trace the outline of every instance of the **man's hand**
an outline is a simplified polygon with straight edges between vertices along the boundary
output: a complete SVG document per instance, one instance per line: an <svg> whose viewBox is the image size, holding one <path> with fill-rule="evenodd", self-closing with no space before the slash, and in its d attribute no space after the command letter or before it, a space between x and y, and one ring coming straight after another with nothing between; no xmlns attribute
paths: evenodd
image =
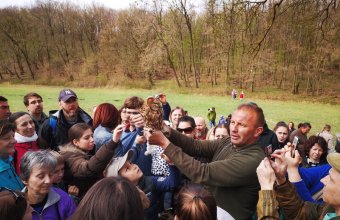
<svg viewBox="0 0 340 220"><path fill-rule="evenodd" d="M164 149L170 144L170 142L164 135L161 131L152 131L149 129L145 128L144 130L144 134L147 139L148 143L152 145L157 145Z"/></svg>
<svg viewBox="0 0 340 220"><path fill-rule="evenodd" d="M273 186L276 178L273 168L271 166L269 159L266 157L265 157L257 168L256 172L257 172L258 179L261 187L261 190L273 190Z"/></svg>
<svg viewBox="0 0 340 220"><path fill-rule="evenodd" d="M167 137L169 137L171 132L171 128L167 125L166 124L163 120L162 129L162 133Z"/></svg>
<svg viewBox="0 0 340 220"><path fill-rule="evenodd" d="M162 158L170 165L175 165L173 163L168 156L167 156L163 153L161 153L160 157L161 155L161 159Z"/></svg>
<svg viewBox="0 0 340 220"><path fill-rule="evenodd" d="M133 125L138 128L143 128L145 125L144 119L142 115L140 114L136 114L138 115L132 115L130 116L130 120Z"/></svg>
<svg viewBox="0 0 340 220"><path fill-rule="evenodd" d="M135 141L136 144L142 144L146 143L146 138L143 136L137 135Z"/></svg>
<svg viewBox="0 0 340 220"><path fill-rule="evenodd" d="M276 176L276 181L278 185L280 185L286 182L287 164L285 160L285 155L286 151L283 149L282 149L274 151L275 152L271 154L271 157L275 158L275 161L269 160L274 171Z"/></svg>
<svg viewBox="0 0 340 220"><path fill-rule="evenodd" d="M113 131L113 135L112 140L116 143L118 143L123 132L123 130L125 127L125 125L121 124L117 126Z"/></svg>

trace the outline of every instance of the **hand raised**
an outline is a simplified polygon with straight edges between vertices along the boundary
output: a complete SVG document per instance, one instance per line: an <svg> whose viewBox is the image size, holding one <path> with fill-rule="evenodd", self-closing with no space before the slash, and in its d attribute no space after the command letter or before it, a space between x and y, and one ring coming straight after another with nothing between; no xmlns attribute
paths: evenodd
<svg viewBox="0 0 340 220"><path fill-rule="evenodd" d="M274 183L276 179L276 177L273 169L271 166L269 159L266 157L260 164L257 168L256 172L257 172L258 179L261 187L261 190L272 190L273 188Z"/></svg>
<svg viewBox="0 0 340 220"><path fill-rule="evenodd" d="M142 144L146 143L146 138L143 136L137 135L135 141L136 144Z"/></svg>
<svg viewBox="0 0 340 220"><path fill-rule="evenodd" d="M145 128L144 130L144 134L147 139L148 143L152 145L157 145L163 148L164 150L170 143L170 142L164 135L161 131L152 131L151 129Z"/></svg>
<svg viewBox="0 0 340 220"><path fill-rule="evenodd" d="M79 194L79 188L78 187L74 185L70 185L68 188L68 194L75 196L78 196Z"/></svg>
<svg viewBox="0 0 340 220"><path fill-rule="evenodd" d="M113 135L112 140L116 143L118 143L125 127L125 125L121 124L117 126L113 131Z"/></svg>
<svg viewBox="0 0 340 220"><path fill-rule="evenodd" d="M299 150L295 150L295 152L293 153L290 151L294 150L292 145L288 142L286 146L284 147L285 151L285 159L287 163L288 169L297 168L301 162L302 160L302 159L298 151ZM293 158L292 155L295 155Z"/></svg>
<svg viewBox="0 0 340 220"><path fill-rule="evenodd" d="M272 158L276 158L275 159L274 161L270 160L271 167L272 167L274 171L276 176L276 180L278 184L283 184L286 180L287 166L288 166L285 160L285 155L286 151L283 149L282 149L274 151L271 155Z"/></svg>
<svg viewBox="0 0 340 220"><path fill-rule="evenodd" d="M142 115L140 114L136 114L138 115L132 115L130 116L130 120L133 125L138 128L143 128L145 125L144 119Z"/></svg>

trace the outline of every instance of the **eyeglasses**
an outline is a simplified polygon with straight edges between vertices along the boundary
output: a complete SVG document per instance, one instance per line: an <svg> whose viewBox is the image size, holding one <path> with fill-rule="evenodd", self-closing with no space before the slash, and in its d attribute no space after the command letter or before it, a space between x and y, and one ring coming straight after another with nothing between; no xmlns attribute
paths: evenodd
<svg viewBox="0 0 340 220"><path fill-rule="evenodd" d="M15 200L16 203L18 199L21 198L25 199L23 195L13 190L6 187L0 187L0 192L4 191L8 191L14 196Z"/></svg>
<svg viewBox="0 0 340 220"><path fill-rule="evenodd" d="M177 131L181 133L185 132L184 133L186 134L190 134L194 129L191 127L187 127L189 128L177 128Z"/></svg>

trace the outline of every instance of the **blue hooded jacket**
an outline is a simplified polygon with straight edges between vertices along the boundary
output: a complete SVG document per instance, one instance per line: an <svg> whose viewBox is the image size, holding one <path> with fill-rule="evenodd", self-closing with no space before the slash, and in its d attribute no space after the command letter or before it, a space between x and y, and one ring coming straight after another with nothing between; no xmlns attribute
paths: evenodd
<svg viewBox="0 0 340 220"><path fill-rule="evenodd" d="M0 187L5 187L14 190L21 191L24 187L24 186L21 180L16 173L14 168L12 164L13 159L10 155L5 161L4 159L0 158Z"/></svg>

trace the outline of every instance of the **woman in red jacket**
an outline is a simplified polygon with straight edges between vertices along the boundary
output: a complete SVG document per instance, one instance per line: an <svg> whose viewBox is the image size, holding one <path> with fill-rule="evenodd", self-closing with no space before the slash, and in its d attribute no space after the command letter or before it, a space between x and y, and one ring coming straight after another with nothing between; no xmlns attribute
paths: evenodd
<svg viewBox="0 0 340 220"><path fill-rule="evenodd" d="M15 148L15 152L13 156L14 160L15 169L18 175L20 175L20 161L24 154L29 151L35 151L40 149L38 146L37 142L38 136L35 130L35 126L33 120L29 114L25 112L18 112L14 113L9 117L9 121L14 124L15 124L16 129L15 130L15 135L14 137L17 142L14 147Z"/></svg>

